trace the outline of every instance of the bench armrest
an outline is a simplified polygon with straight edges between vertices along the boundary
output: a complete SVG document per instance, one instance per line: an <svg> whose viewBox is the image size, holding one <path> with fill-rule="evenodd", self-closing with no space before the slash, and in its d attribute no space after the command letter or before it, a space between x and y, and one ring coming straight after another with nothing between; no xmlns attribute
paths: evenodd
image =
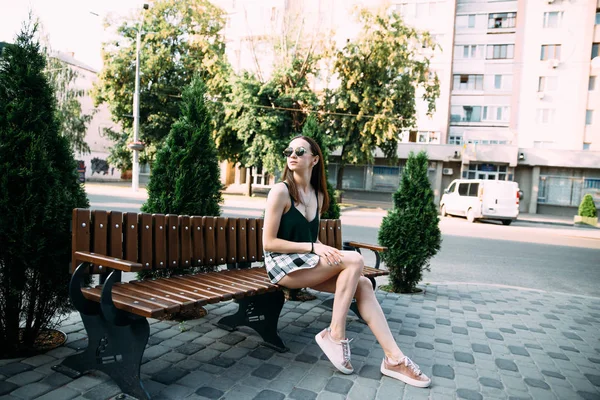
<svg viewBox="0 0 600 400"><path fill-rule="evenodd" d="M108 256L93 253L84 251L76 251L75 254L75 262L87 262L118 270L124 272L137 272L142 270L142 264Z"/></svg>
<svg viewBox="0 0 600 400"><path fill-rule="evenodd" d="M352 241L344 243L351 247L358 248L362 248L371 250L375 252L382 252L387 250L387 247L380 246L369 244L362 243L358 242L357 242Z"/></svg>
<svg viewBox="0 0 600 400"><path fill-rule="evenodd" d="M373 251L375 254L376 259L376 263L374 267L375 269L379 269L381 260L380 253L387 250L387 247L380 246L351 241L343 243L343 250L351 250L358 251L360 254L360 249L367 249Z"/></svg>

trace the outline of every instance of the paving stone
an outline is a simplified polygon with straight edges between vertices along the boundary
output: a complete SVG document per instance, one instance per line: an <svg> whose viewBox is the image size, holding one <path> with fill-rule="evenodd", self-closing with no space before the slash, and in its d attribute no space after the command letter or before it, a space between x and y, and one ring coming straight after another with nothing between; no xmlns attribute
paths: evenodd
<svg viewBox="0 0 600 400"><path fill-rule="evenodd" d="M434 348L433 344L429 343L421 342L416 342L415 345L416 348L421 348L431 350L435 349Z"/></svg>
<svg viewBox="0 0 600 400"><path fill-rule="evenodd" d="M550 390L550 386L545 382L541 380L532 378L525 378L524 380L526 384L532 387L535 387L543 389Z"/></svg>
<svg viewBox="0 0 600 400"><path fill-rule="evenodd" d="M563 332L563 335L568 338L572 340L583 341L583 339L579 336L578 335L571 332Z"/></svg>
<svg viewBox="0 0 600 400"><path fill-rule="evenodd" d="M475 312L478 310L474 307L470 306L464 306L462 308L466 311L470 311Z"/></svg>
<svg viewBox="0 0 600 400"><path fill-rule="evenodd" d="M183 345L178 347L175 351L182 354L187 355L192 355L206 348L206 346L199 344L191 343L187 343Z"/></svg>
<svg viewBox="0 0 600 400"><path fill-rule="evenodd" d="M559 321L560 319L554 315L552 314L543 314L546 318L551 320L555 320Z"/></svg>
<svg viewBox="0 0 600 400"><path fill-rule="evenodd" d="M203 397L211 399L218 399L222 397L224 393L220 390L213 388L209 386L203 386L195 391L196 394Z"/></svg>
<svg viewBox="0 0 600 400"><path fill-rule="evenodd" d="M472 346L473 351L477 353L490 354L492 354L491 350L489 346L484 344L473 343Z"/></svg>
<svg viewBox="0 0 600 400"><path fill-rule="evenodd" d="M506 328L501 328L503 327L499 328L499 330L503 333L516 334L516 331L512 329Z"/></svg>
<svg viewBox="0 0 600 400"><path fill-rule="evenodd" d="M508 348L511 353L515 355L527 356L528 357L530 356L529 352L523 347L509 345Z"/></svg>
<svg viewBox="0 0 600 400"><path fill-rule="evenodd" d="M250 353L249 352L249 356L260 360L267 360L272 357L275 353L275 351L271 349L263 347L260 347Z"/></svg>
<svg viewBox="0 0 600 400"><path fill-rule="evenodd" d="M286 396L282 393L271 390L264 390L260 392L254 397L254 400L283 400Z"/></svg>
<svg viewBox="0 0 600 400"><path fill-rule="evenodd" d="M436 337L435 342L438 343L449 345L451 345L454 343L450 340L445 339L437 338Z"/></svg>
<svg viewBox="0 0 600 400"><path fill-rule="evenodd" d="M23 386L28 384L42 380L46 376L36 371L27 371L16 375L14 375L7 380L7 382L13 383L19 386Z"/></svg>
<svg viewBox="0 0 600 400"><path fill-rule="evenodd" d="M265 363L251 373L251 375L261 378L271 380L275 378L283 369L276 365Z"/></svg>
<svg viewBox="0 0 600 400"><path fill-rule="evenodd" d="M585 400L598 400L600 397L597 392L595 393L588 392L582 391L577 391L577 394L583 398Z"/></svg>
<svg viewBox="0 0 600 400"><path fill-rule="evenodd" d="M313 392L312 391L300 388L294 388L290 394L289 393L289 398L295 400L313 400L317 398L317 393Z"/></svg>
<svg viewBox="0 0 600 400"><path fill-rule="evenodd" d="M182 378L188 374L189 374L189 371L182 369L171 367L169 367L157 373L152 376L152 380L166 385L170 385L174 383Z"/></svg>
<svg viewBox="0 0 600 400"><path fill-rule="evenodd" d="M145 350L143 355L145 359L146 358L151 360L159 357L171 351L170 347L160 345L156 345L148 348Z"/></svg>
<svg viewBox="0 0 600 400"><path fill-rule="evenodd" d="M332 392L337 393L344 395L348 394L354 383L350 380L336 377L329 378L329 380L325 388L325 390Z"/></svg>
<svg viewBox="0 0 600 400"><path fill-rule="evenodd" d="M530 343L526 343L525 346L527 348L539 350L543 350L544 349L540 346L536 344Z"/></svg>
<svg viewBox="0 0 600 400"><path fill-rule="evenodd" d="M455 353L454 351L454 357L456 361L464 363L473 364L474 364L475 361L473 355L469 353L456 351Z"/></svg>
<svg viewBox="0 0 600 400"><path fill-rule="evenodd" d="M315 364L318 360L318 358L312 355L306 354L307 353L302 353L298 355L295 358L296 361L309 364Z"/></svg>
<svg viewBox="0 0 600 400"><path fill-rule="evenodd" d="M39 382L35 382L21 387L11 392L12 396L23 399L33 399L45 394L54 389L48 385Z"/></svg>
<svg viewBox="0 0 600 400"><path fill-rule="evenodd" d="M36 398L36 400L69 400L74 398L80 395L80 392L79 392L67 387L61 387L57 389L49 392L41 396Z"/></svg>
<svg viewBox="0 0 600 400"><path fill-rule="evenodd" d="M0 380L0 396L3 395L7 394L18 388L19 386L15 384Z"/></svg>
<svg viewBox="0 0 600 400"><path fill-rule="evenodd" d="M368 349L359 347L354 347L356 348L352 348L352 355L356 355L365 357L369 355L370 351Z"/></svg>
<svg viewBox="0 0 600 400"><path fill-rule="evenodd" d="M435 327L434 325L429 323L425 323L421 322L418 326L422 328L429 329L434 329Z"/></svg>
<svg viewBox="0 0 600 400"><path fill-rule="evenodd" d="M233 346L246 339L246 336L242 335L238 333L231 333L231 334L224 336L218 340L221 342L228 345Z"/></svg>
<svg viewBox="0 0 600 400"><path fill-rule="evenodd" d="M33 365L26 364L19 362L12 363L0 366L0 374L9 377L19 374L23 372L28 371L33 369Z"/></svg>
<svg viewBox="0 0 600 400"><path fill-rule="evenodd" d="M440 318L436 318L436 324L441 325L449 326L451 325L451 321L448 319Z"/></svg>
<svg viewBox="0 0 600 400"><path fill-rule="evenodd" d="M28 364L34 367L38 367L42 365L47 364L51 362L56 361L56 358L44 354L38 355L20 361L24 364ZM0 366L0 371L2 369ZM0 373L1 375L2 373L1 371Z"/></svg>
<svg viewBox="0 0 600 400"><path fill-rule="evenodd" d="M375 380L379 381L381 379L382 375L380 370L380 366L378 365L365 364L360 370L358 374L361 377Z"/></svg>
<svg viewBox="0 0 600 400"><path fill-rule="evenodd" d="M457 334L468 335L468 331L467 329L463 327L459 327L453 326L452 328L452 332Z"/></svg>
<svg viewBox="0 0 600 400"><path fill-rule="evenodd" d="M483 320L494 320L493 316L489 314L480 314L482 313L478 314L479 318Z"/></svg>
<svg viewBox="0 0 600 400"><path fill-rule="evenodd" d="M483 386L490 387L498 389L502 389L505 387L504 386L501 381L500 381L496 379L486 377L482 377L478 379L480 380L479 381Z"/></svg>
<svg viewBox="0 0 600 400"><path fill-rule="evenodd" d="M503 370L518 372L518 368L516 364L511 360L505 359L498 359L498 357L495 361L497 367Z"/></svg>
<svg viewBox="0 0 600 400"><path fill-rule="evenodd" d="M572 352L576 353L580 353L581 352L577 349L571 346L562 346L562 345L558 347L563 350Z"/></svg>
<svg viewBox="0 0 600 400"><path fill-rule="evenodd" d="M483 400L483 396L478 392L470 389L459 388L456 392L457 396L461 399L474 400Z"/></svg>
<svg viewBox="0 0 600 400"><path fill-rule="evenodd" d="M569 361L569 358L565 355L563 353L551 352L547 352L548 355L554 359Z"/></svg>
<svg viewBox="0 0 600 400"><path fill-rule="evenodd" d="M512 324L513 328L521 330L528 330L530 329L526 326L521 324Z"/></svg>
<svg viewBox="0 0 600 400"><path fill-rule="evenodd" d="M467 321L467 326L470 328L474 328L483 329L483 325L476 321Z"/></svg>
<svg viewBox="0 0 600 400"><path fill-rule="evenodd" d="M485 335L490 339L502 341L504 341L504 339L502 335L496 332L485 332Z"/></svg>
<svg viewBox="0 0 600 400"><path fill-rule="evenodd" d="M298 385L298 387L309 390L315 392L321 392L325 387L330 377L321 373L317 374L311 372L304 377Z"/></svg>
<svg viewBox="0 0 600 400"><path fill-rule="evenodd" d="M454 370L451 366L447 365L434 364L432 370L432 375L434 376L446 378L452 380L455 378L455 374Z"/></svg>
<svg viewBox="0 0 600 400"><path fill-rule="evenodd" d="M399 335L409 336L411 337L415 337L417 336L416 332L411 330L402 329L400 330L399 331Z"/></svg>
<svg viewBox="0 0 600 400"><path fill-rule="evenodd" d="M594 385L598 387L600 387L600 375L588 374L584 374L585 377Z"/></svg>
<svg viewBox="0 0 600 400"><path fill-rule="evenodd" d="M540 326L544 328L551 329L556 329L554 325L546 323L540 323Z"/></svg>

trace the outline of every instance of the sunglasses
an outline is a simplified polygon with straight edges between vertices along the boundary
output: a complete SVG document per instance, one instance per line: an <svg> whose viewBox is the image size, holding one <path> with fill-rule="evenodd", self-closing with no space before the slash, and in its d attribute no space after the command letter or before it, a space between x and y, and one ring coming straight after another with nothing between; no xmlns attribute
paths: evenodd
<svg viewBox="0 0 600 400"><path fill-rule="evenodd" d="M292 156L292 154L296 153L296 156L301 157L306 153L307 153L307 149L301 146L294 149L291 147L288 148L283 151L283 155L288 158Z"/></svg>

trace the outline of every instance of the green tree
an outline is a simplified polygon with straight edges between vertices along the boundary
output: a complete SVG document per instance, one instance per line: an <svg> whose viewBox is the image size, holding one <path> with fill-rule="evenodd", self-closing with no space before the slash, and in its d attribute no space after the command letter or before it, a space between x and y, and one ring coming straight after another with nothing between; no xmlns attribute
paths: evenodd
<svg viewBox="0 0 600 400"><path fill-rule="evenodd" d="M148 186L148 200L142 207L143 212L154 213L205 216L220 216L220 202L222 202L220 174L216 151L211 135L211 117L206 106L206 88L201 79L197 77L183 94L181 104L181 117L174 124L162 147L158 150ZM155 277L169 275L173 273L182 273L182 270L175 270L145 271L138 275L142 278L150 276Z"/></svg>
<svg viewBox="0 0 600 400"><path fill-rule="evenodd" d="M315 116L311 114L307 118L302 131L302 135L309 137L315 140L320 147L324 158L325 174L327 178L327 188L330 199L329 209L320 217L324 219L339 219L341 214L339 205L336 200L333 187L329 181L327 168L329 156L331 152L337 144L337 140L330 135L326 135Z"/></svg>
<svg viewBox="0 0 600 400"><path fill-rule="evenodd" d="M30 18L13 44L4 48L0 57L0 337L1 344L0 357L13 357L33 350L35 340L43 329L51 327L57 317L69 310L68 288L71 245L70 222L73 208L89 206L84 190L77 180L76 165L69 141L60 132L61 127L57 115L55 94L45 73L46 59L36 38L37 24Z"/></svg>
<svg viewBox="0 0 600 400"><path fill-rule="evenodd" d="M152 160L155 151L160 145L179 115L179 104L181 100L181 91L190 84L195 73L205 81L209 93L214 96L213 91L221 89L224 77L218 76L223 70L222 66L225 62L225 46L222 35L224 19L222 10L214 6L207 0L156 0L149 9L118 25L109 23L109 28L115 29L119 37L103 45L104 68L101 72L93 93L96 104L107 103L113 118L122 128L122 132L108 132L108 136L116 140L119 149L110 154L115 165L128 165L131 154L125 145L133 140L133 102L138 21L141 21L142 43L140 55L140 139L148 146L139 158L143 162Z"/></svg>
<svg viewBox="0 0 600 400"><path fill-rule="evenodd" d="M394 206L383 219L378 236L380 245L389 248L382 255L383 260L390 271L390 285L393 292L412 293L421 279L423 270L429 270L429 260L439 251L441 244L441 235L437 208L434 203L434 194L427 176L428 158L426 152L421 152L416 155L411 152L402 173L402 177L399 189L393 196Z"/></svg>
<svg viewBox="0 0 600 400"><path fill-rule="evenodd" d="M335 113L328 119L332 130L343 140L341 165L337 177L337 189L341 189L345 164L372 163L374 149L379 148L390 161L397 160L397 147L402 131L415 126L416 100L421 98L428 103L429 114L435 110L435 101L439 95L439 85L437 75L430 70L430 57L437 46L429 34L406 26L398 13L378 13L363 9L358 11L358 21L362 26L358 39L348 42L337 55L334 65L334 70L340 82L338 87L327 92L324 105L328 111Z"/></svg>
<svg viewBox="0 0 600 400"><path fill-rule="evenodd" d="M593 198L591 194L586 194L582 200L578 210L578 215L585 217L591 217L593 218L598 216L596 207L594 203Z"/></svg>
<svg viewBox="0 0 600 400"><path fill-rule="evenodd" d="M85 91L77 87L77 80L80 75L76 70L63 61L59 59L57 55L52 55L49 49L46 50L47 68L46 68L48 79L55 93L57 100L56 110L61 134L67 138L73 150L82 154L90 153L90 148L85 139L87 128L94 114L83 114L80 99L86 95Z"/></svg>

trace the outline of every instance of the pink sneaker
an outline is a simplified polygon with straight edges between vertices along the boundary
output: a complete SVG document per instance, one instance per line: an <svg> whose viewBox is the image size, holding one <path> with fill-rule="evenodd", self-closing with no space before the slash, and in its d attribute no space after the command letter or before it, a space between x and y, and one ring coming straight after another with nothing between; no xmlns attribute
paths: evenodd
<svg viewBox="0 0 600 400"><path fill-rule="evenodd" d="M381 372L382 374L399 380L415 387L426 388L431 384L431 379L421 372L417 364L415 364L412 360L405 356L397 363L394 362L385 357L384 358L381 365Z"/></svg>
<svg viewBox="0 0 600 400"><path fill-rule="evenodd" d="M350 343L352 339L345 339L338 342L334 341L330 333L330 328L326 328L315 336L316 341L322 350L335 367L341 372L345 374L350 374L354 372L354 370L350 362L351 353L350 350Z"/></svg>

